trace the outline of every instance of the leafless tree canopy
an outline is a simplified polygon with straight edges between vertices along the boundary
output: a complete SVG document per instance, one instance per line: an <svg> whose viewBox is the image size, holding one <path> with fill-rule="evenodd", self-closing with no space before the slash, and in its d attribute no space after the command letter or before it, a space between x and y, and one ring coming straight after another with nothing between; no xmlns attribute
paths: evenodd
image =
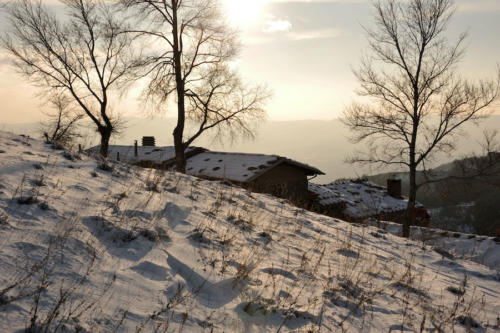
<svg viewBox="0 0 500 333"><path fill-rule="evenodd" d="M413 210L418 186L415 181L416 168L422 167L438 151L451 152L455 147L456 137L462 124L479 119L489 111L499 94L500 71L496 80L489 81L483 80L474 83L457 75L457 66L464 53L463 45L466 34L462 34L455 43L450 43L444 34L453 12L453 0L382 0L375 4L375 23L372 29L366 29L371 53L363 59L361 67L355 73L361 85L359 96L366 97L369 102L365 104L355 103L344 112L345 124L352 129L354 141L359 142L369 139L372 146L371 153L353 158L353 162L409 167L410 187L408 210L408 221L414 218ZM409 227L407 222L404 226L404 235L409 235Z"/></svg>
<svg viewBox="0 0 500 333"><path fill-rule="evenodd" d="M158 107L168 106L171 99L177 106L177 125L173 133L176 150L177 170L185 172L184 150L205 131L213 129L218 134L228 134L232 138L238 135L252 135L252 122L264 116L263 106L270 94L262 87L248 85L242 82L235 70L231 68L231 63L236 57L240 47L237 38L237 33L225 24L217 0L166 0L162 1L142 0L121 0L122 4L138 19L138 23L133 25L140 28L128 31L137 37L145 38L150 41L149 67L147 71L150 79L146 92L147 97ZM192 133L184 133L185 120L194 122L197 129Z"/></svg>
<svg viewBox="0 0 500 333"><path fill-rule="evenodd" d="M50 103L52 110L46 114L48 119L43 124L43 128L42 128L46 141L66 146L72 143L76 138L80 137L77 131L77 126L79 121L84 118L84 114L79 109L74 107L74 100L71 98L60 94L56 94L51 98Z"/></svg>
<svg viewBox="0 0 500 333"><path fill-rule="evenodd" d="M493 186L500 187L500 143L499 130L483 130L483 140L477 143L482 147L480 154L472 153L468 154L453 162L453 170L449 172L447 176L439 176L437 171L432 169L427 170L423 170L422 179L417 186L419 187L433 183L444 183L447 181L462 181L464 188L463 190L467 191L467 186L472 186L476 183L481 183Z"/></svg>
<svg viewBox="0 0 500 333"><path fill-rule="evenodd" d="M262 118L264 114L263 105L269 94L264 88L257 86L250 88L246 87L234 70L229 69L227 65L222 64L208 69L201 85L192 87L186 94L188 102L186 110L188 118L195 121L199 126L196 132L192 133L185 141L185 146L189 145L200 135L206 130L213 129L217 132L217 136L232 139L243 135L253 137L254 133L253 129L251 125Z"/></svg>
<svg viewBox="0 0 500 333"><path fill-rule="evenodd" d="M94 122L101 137L101 154L107 155L109 139L115 127L113 118L110 114L110 90L117 88L128 79L138 64L131 52L129 35L121 33L120 23L113 14L112 5L98 0L60 0L66 10L66 16L57 15L40 1L28 0L20 0L10 4L7 10L10 23L10 32L2 38L2 44L14 58L16 67L39 88L45 90L50 95L57 91L62 92L73 99L87 116Z"/></svg>

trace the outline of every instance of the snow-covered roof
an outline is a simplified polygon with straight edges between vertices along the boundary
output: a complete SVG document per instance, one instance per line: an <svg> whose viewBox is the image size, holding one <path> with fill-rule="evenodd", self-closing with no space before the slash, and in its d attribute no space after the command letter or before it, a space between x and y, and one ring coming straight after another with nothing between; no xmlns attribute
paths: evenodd
<svg viewBox="0 0 500 333"><path fill-rule="evenodd" d="M371 216L382 213L386 213L400 211L406 209L408 203L407 198L396 198L388 195L386 189L373 183L366 181L344 181L342 182L334 182L329 184L321 185L310 183L309 190L317 195L321 205L325 206L342 203L345 203L344 214L355 218L359 218L367 216ZM421 206L419 203L417 206Z"/></svg>
<svg viewBox="0 0 500 333"><path fill-rule="evenodd" d="M206 152L201 153L188 158L187 163L186 172L191 175L202 177L218 179L225 179L237 182L249 182L271 169L283 163L287 163L305 170L307 175L323 174L320 170L305 164L289 159L275 155L254 154L204 151Z"/></svg>
<svg viewBox="0 0 500 333"><path fill-rule="evenodd" d="M188 147L186 150L187 160L186 173L195 176L216 179L223 179L238 182L249 182L256 178L265 172L283 163L288 163L304 170L307 175L324 174L318 169L303 163L276 155L223 152L214 152L198 147ZM118 154L120 161L128 163L147 162L152 162L158 164L165 163L165 166L174 166L175 151L173 146L156 147L152 146L138 146L138 155L135 157L134 146L109 145L109 159L117 160ZM100 145L86 150L91 153L99 153Z"/></svg>
<svg viewBox="0 0 500 333"><path fill-rule="evenodd" d="M108 158L116 161L119 153L119 160L128 163L135 163L141 161L152 162L160 164L161 163L175 158L175 151L173 146L165 146L161 147L151 146L138 146L137 149L138 153L135 157L135 147L126 145L109 145ZM98 153L100 149L99 145L90 149L86 150L91 153ZM188 147L186 150L187 153L200 148L194 147Z"/></svg>

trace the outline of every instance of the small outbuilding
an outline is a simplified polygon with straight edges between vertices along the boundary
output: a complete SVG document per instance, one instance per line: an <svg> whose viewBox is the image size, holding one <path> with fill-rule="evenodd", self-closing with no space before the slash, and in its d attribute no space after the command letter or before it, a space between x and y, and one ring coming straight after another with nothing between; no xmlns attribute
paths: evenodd
<svg viewBox="0 0 500 333"><path fill-rule="evenodd" d="M368 218L373 218L401 223L405 220L408 200L401 195L401 180L389 180L387 189L365 180L351 180L339 181L323 185L313 184L309 184L309 189L313 198L311 205L311 209L323 214L353 222L361 222ZM415 210L416 220L416 224L422 226L429 226L430 220L430 216L423 206L417 202Z"/></svg>

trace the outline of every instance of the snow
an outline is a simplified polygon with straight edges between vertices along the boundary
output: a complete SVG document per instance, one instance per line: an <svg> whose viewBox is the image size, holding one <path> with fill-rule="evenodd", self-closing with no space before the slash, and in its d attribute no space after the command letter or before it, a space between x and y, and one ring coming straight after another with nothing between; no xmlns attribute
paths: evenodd
<svg viewBox="0 0 500 333"><path fill-rule="evenodd" d="M173 146L165 146L161 147L151 146L138 146L137 149L138 153L135 157L135 147L126 145L110 145L108 155L110 159L116 161L118 156L120 161L133 164L142 161L148 161L158 163L164 162L173 159L175 156L175 151ZM87 150L91 153L97 154L99 152L100 146L96 146ZM197 147L188 147L185 151L189 152Z"/></svg>
<svg viewBox="0 0 500 333"><path fill-rule="evenodd" d="M318 195L319 203L324 206L341 203L342 202L346 204L344 214L356 218L360 218L370 216L374 216L381 213L387 213L401 211L407 209L407 198L395 198L387 194L386 189L368 181L348 181L334 182L329 184L321 185L309 183L309 190ZM421 206L419 203L417 206Z"/></svg>
<svg viewBox="0 0 500 333"><path fill-rule="evenodd" d="M205 152L191 157L187 160L186 170L188 174L199 177L206 177L216 179L225 179L237 182L246 182L270 167L275 165L279 161L279 157L275 155L249 154L237 153L209 152Z"/></svg>
<svg viewBox="0 0 500 333"><path fill-rule="evenodd" d="M455 257L472 261L482 264L496 270L500 270L500 240L497 238L459 232L446 231L439 229L415 226L411 226L411 238L417 241L420 241L439 249L444 249ZM366 222L370 225L379 227L394 235L402 235L402 228L401 224L387 221L377 221L373 219Z"/></svg>
<svg viewBox="0 0 500 333"><path fill-rule="evenodd" d="M267 170L274 167L280 163L285 162L307 170L307 174L323 174L320 170L305 164L289 159L275 155L221 152L215 152L204 149L193 156L188 156L186 170L187 174L199 177L212 179L227 180L237 182L247 182L252 180ZM126 146L110 145L109 150L109 159L115 161L119 160L126 163L135 164L140 161L144 161L153 162L159 164L163 162L169 161L175 158L175 151L173 146L157 147L150 147L138 146L138 156L135 156L134 146ZM87 150L93 154L98 154L100 145ZM187 147L186 153L200 148L194 147Z"/></svg>
<svg viewBox="0 0 500 333"><path fill-rule="evenodd" d="M423 331L469 332L499 331L500 287L499 265L488 262L489 267L451 253L468 243L466 237L447 237L441 248L426 245L420 240L406 240L375 226L358 225L299 209L269 195L251 193L243 189L172 172L164 172L111 162L107 168L94 158L57 150L39 141L0 131L0 332L17 332L26 330L33 318L39 331L88 332L181 332L270 332L337 331L356 332ZM490 242L487 249L478 247L477 251L493 251L498 255L498 246Z"/></svg>

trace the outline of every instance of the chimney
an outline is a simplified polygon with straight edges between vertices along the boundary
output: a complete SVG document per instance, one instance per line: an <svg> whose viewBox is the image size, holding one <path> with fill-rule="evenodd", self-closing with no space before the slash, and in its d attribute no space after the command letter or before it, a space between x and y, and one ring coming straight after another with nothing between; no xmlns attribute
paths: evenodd
<svg viewBox="0 0 500 333"><path fill-rule="evenodd" d="M143 136L142 141L142 146L150 146L154 147L155 145L155 140L154 136Z"/></svg>
<svg viewBox="0 0 500 333"><path fill-rule="evenodd" d="M401 188L402 186L401 179L387 179L387 194L395 198L401 198Z"/></svg>

